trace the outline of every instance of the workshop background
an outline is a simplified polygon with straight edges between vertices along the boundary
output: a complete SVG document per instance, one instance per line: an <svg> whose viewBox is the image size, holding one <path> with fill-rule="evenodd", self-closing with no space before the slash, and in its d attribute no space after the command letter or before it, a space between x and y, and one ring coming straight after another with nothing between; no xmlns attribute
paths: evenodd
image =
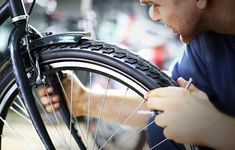
<svg viewBox="0 0 235 150"><path fill-rule="evenodd" d="M162 69L168 69L170 65L177 55L181 53L182 49L182 44L179 39L179 36L173 33L168 29L162 23L158 23L151 20L148 14L149 7L145 5L140 5L139 0L71 0L67 1L63 0L37 0L37 3L33 11L33 13L30 19L30 23L37 28L40 32L44 33L49 31L55 33L59 33L69 31L83 31L91 33L93 39L104 41L108 43L115 44L128 49L137 53L142 57L152 62ZM11 30L11 26L9 22L6 22L0 29L0 55L1 57L6 50L7 38ZM29 3L33 0L23 0L27 3ZM3 0L0 1L3 4Z"/></svg>

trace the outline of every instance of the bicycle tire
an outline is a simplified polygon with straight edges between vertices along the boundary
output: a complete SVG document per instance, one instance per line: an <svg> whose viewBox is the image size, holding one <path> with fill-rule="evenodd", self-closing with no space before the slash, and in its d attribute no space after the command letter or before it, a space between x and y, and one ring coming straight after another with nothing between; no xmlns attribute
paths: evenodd
<svg viewBox="0 0 235 150"><path fill-rule="evenodd" d="M86 39L81 39L78 43L74 44L64 43L55 43L42 47L36 47L31 51L39 58L39 62L44 75L55 70L57 71L64 68L81 68L87 70L91 70L95 72L99 73L112 78L122 83L133 90L141 96L143 97L146 92L155 88L171 86L175 86L177 84L159 69L150 63L141 58L140 56L136 55L125 49L122 49L116 46L97 41L90 40ZM10 60L7 60L1 68L0 73L0 98L1 102L0 107L0 111L1 121L2 121L6 118L8 110L14 99L13 98L18 92L17 90L13 72L10 64ZM27 59L25 59L25 64L27 67L27 72L32 72L33 70L30 66ZM4 123L2 122L0 128L0 133L2 134ZM27 58L27 54L24 52L22 58ZM77 65L79 61L80 65ZM123 77L126 80L122 80ZM122 77L121 79L118 77ZM89 66L82 66L87 65Z"/></svg>

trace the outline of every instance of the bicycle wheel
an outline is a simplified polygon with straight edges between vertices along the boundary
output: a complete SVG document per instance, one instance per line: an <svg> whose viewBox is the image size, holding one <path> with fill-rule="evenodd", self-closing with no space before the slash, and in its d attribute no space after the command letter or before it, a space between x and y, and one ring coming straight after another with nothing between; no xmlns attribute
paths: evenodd
<svg viewBox="0 0 235 150"><path fill-rule="evenodd" d="M58 78L63 74L70 75L69 83L71 90L78 82L87 89L88 96L86 96L87 108L86 114L78 115L77 110L73 104L73 99L79 102L79 98L70 93L64 93L67 99L66 106L70 109L71 119L75 125L78 133L87 149L142 149L145 142L142 137L143 133L148 124L140 128L135 126L131 121L142 117L147 118L143 112L145 101L143 97L146 92L154 88L170 86L174 86L175 82L172 80L160 70L140 57L124 49L119 48L115 46L92 40L82 39L77 44L61 43L56 43L42 47L34 47L33 51L34 55L38 57L40 65L43 75L48 76L56 74ZM34 126L32 125L22 100L19 94L10 63L10 60L7 60L1 69L0 76L0 114L1 124L0 128L1 136L1 148L4 149L14 149L8 145L13 145L20 149L43 149L43 146L34 130ZM24 62L27 68L28 76L31 82L32 90L35 96L35 100L41 113L43 119L53 143L57 149L80 149L71 135L71 126L66 126L59 112L54 111L51 113L46 112L37 96L37 88L35 85L34 69L28 65L27 55L23 53ZM109 102L108 95L112 91L118 91L118 99L113 107L105 108ZM130 95L135 98L133 110L129 110L130 108L126 98ZM92 114L91 106L94 102L100 113ZM96 103L97 95L100 96L100 103ZM60 85L63 85L64 79L59 79ZM128 116L124 113L128 109ZM109 122L108 124L103 122ZM66 89L61 90L66 91ZM9 144L11 142L14 144Z"/></svg>

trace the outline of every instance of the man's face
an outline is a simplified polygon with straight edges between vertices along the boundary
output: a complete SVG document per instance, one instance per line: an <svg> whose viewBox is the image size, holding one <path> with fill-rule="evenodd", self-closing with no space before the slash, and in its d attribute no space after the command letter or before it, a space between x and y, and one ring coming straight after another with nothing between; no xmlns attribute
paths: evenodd
<svg viewBox="0 0 235 150"><path fill-rule="evenodd" d="M181 35L181 39L186 43L187 43L191 42L194 37L195 37L197 33L201 31L201 24L200 18L201 20L200 12L196 4L196 0L140 0L142 4L147 4L151 6L150 10L150 14L153 20L160 21L164 22L165 25L169 27L175 32Z"/></svg>

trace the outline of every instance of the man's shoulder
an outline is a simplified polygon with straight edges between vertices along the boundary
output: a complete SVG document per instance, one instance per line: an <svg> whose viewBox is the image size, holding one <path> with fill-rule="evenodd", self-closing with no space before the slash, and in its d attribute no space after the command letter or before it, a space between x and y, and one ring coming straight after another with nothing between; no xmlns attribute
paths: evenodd
<svg viewBox="0 0 235 150"><path fill-rule="evenodd" d="M218 33L210 31L206 32L199 33L189 45L199 44L210 45L216 45L216 43L219 44L224 43L224 40L234 40L235 42L235 35L231 35L227 34Z"/></svg>
<svg viewBox="0 0 235 150"><path fill-rule="evenodd" d="M213 39L216 38L222 38L231 37L235 37L235 35L224 34L211 31L206 31L208 32L203 32L199 33L195 39L206 38L212 39L211 38Z"/></svg>
<svg viewBox="0 0 235 150"><path fill-rule="evenodd" d="M211 32L204 32L197 35L191 43L187 45L187 49L188 49L193 53L201 54L199 53L206 54L213 54L217 51L221 50L222 49L231 49L231 45L234 49L235 47L235 35L222 34L210 31Z"/></svg>

